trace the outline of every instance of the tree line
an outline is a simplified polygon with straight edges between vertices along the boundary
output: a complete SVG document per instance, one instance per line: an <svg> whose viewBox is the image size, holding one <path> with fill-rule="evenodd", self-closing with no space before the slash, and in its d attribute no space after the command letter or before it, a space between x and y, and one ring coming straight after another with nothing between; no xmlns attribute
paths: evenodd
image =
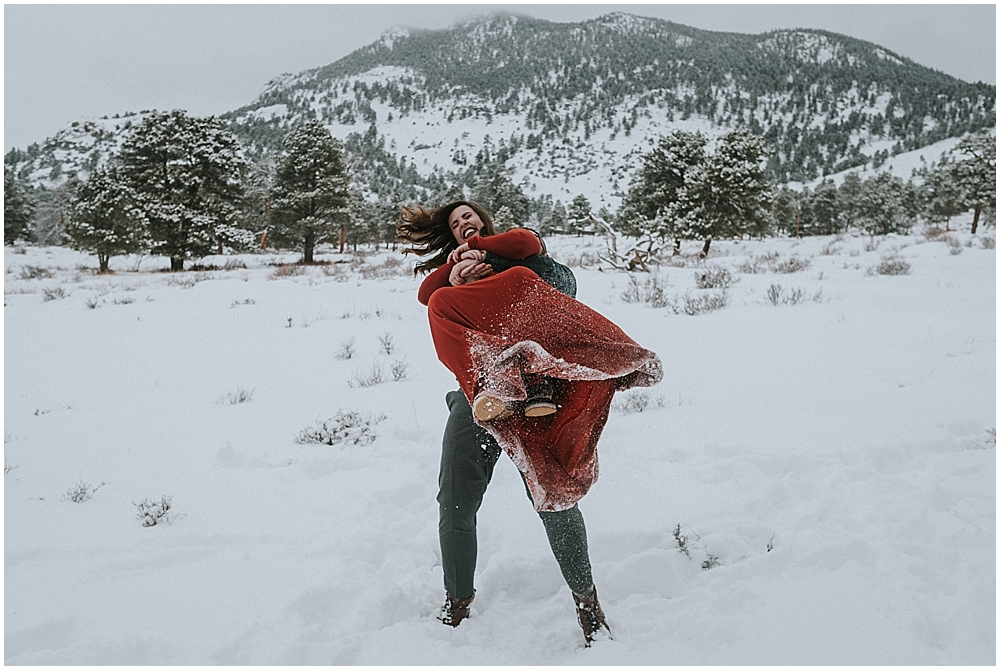
<svg viewBox="0 0 1000 670"><path fill-rule="evenodd" d="M171 270L183 270L185 262L218 253L269 248L298 249L304 262L313 263L318 245L332 244L342 252L347 245L393 243L398 205L405 203L441 204L458 199L474 199L491 211L500 230L527 224L545 235L606 233L606 226L642 241L647 254L672 244L676 253L682 240L699 240L706 255L712 240L747 236L836 234L854 229L877 235L907 231L919 221L948 227L957 216L973 211L972 232L981 224L995 225L995 137L988 133L969 135L938 165L925 165L907 182L888 173L848 174L839 186L827 178L812 189L779 188L766 168L774 146L745 128L722 135L711 151L708 137L678 130L664 137L645 155L617 212L593 212L589 199L582 193L566 205L548 195L531 198L506 164L505 147L489 143L458 172L417 179L414 166L402 159L396 168L408 187L365 171L363 160L350 165L345 148L318 120L310 120L286 133L280 153L249 161L234 134L216 117L198 118L179 110L152 113L132 128L111 160L92 171L86 181L70 180L59 190L58 221L33 227L38 203L5 166L5 243L31 239L41 243L64 243L97 256L100 272L108 272L111 256L144 252L169 258ZM373 124L366 138L348 137L372 151L383 151ZM365 200L361 191L376 192L376 201ZM385 190L370 187L372 183L397 184Z"/></svg>

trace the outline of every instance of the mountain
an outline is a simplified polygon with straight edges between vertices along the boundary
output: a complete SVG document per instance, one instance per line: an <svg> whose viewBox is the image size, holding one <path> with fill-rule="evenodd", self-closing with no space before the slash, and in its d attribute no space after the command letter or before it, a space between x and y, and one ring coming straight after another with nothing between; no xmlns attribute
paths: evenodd
<svg viewBox="0 0 1000 670"><path fill-rule="evenodd" d="M305 120L318 117L346 144L358 185L381 199L419 199L456 183L468 183L472 167L493 160L505 160L533 196L546 193L565 199L582 192L595 201L617 203L638 161L656 137L678 127L717 136L739 125L765 137L776 149L768 167L779 181L805 181L863 165L877 166L891 156L995 125L995 85L967 83L917 64L874 44L821 30L781 30L755 35L704 31L662 20L615 13L581 23L556 23L514 15L493 15L437 31L393 31L331 65L273 79L254 102L221 116L240 137L249 155L259 158L279 150L285 133ZM139 115L78 122L42 145L9 152L5 160L24 178L41 181L91 169L112 153L118 137Z"/></svg>

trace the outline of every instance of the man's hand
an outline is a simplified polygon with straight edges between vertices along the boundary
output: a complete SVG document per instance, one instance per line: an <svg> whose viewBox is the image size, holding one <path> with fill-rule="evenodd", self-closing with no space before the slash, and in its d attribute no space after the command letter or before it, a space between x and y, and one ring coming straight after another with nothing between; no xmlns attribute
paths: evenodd
<svg viewBox="0 0 1000 670"><path fill-rule="evenodd" d="M469 258L461 260L454 265L449 277L449 281L452 286L458 286L470 283L489 276L493 274L493 270L491 266L482 262L476 258ZM474 250L466 253L478 253Z"/></svg>
<svg viewBox="0 0 1000 670"><path fill-rule="evenodd" d="M448 257L448 262L453 263L457 263L462 260L473 259L477 260L481 262L485 260L486 252L481 250L476 250L470 249L468 243L464 243L451 252Z"/></svg>

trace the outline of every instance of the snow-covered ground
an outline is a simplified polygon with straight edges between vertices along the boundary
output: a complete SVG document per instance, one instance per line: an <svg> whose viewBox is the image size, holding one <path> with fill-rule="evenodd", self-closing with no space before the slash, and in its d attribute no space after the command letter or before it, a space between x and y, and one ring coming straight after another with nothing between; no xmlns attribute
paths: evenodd
<svg viewBox="0 0 1000 670"><path fill-rule="evenodd" d="M262 255L205 259L222 269L169 274L162 259L112 259L113 276L96 276L94 259L62 248L5 249L5 504L4 645L6 664L531 664L994 664L996 660L996 256L981 239L954 232L951 243L922 236L716 242L706 264L690 258L659 271L660 298L682 310L624 301L623 293L656 294L649 276L597 270L601 239L549 239L554 257L575 266L581 297L663 358L666 376L660 386L622 396L601 441L601 479L583 502L597 584L616 639L584 650L570 597L513 465L502 457L480 515L480 563L473 617L454 630L434 620L443 596L437 541L436 476L447 391L456 385L432 351L424 308L414 299L418 281L386 251L359 259L328 254L329 266L276 266L296 256ZM295 436L342 410L367 416L378 436L371 444L299 444ZM689 317L682 309L722 290L695 288L696 273L725 267L734 279L723 309ZM170 499L172 522L143 527L135 504L158 501ZM910 264L909 275L881 275L873 269L894 256ZM380 369L386 381L364 387Z"/></svg>

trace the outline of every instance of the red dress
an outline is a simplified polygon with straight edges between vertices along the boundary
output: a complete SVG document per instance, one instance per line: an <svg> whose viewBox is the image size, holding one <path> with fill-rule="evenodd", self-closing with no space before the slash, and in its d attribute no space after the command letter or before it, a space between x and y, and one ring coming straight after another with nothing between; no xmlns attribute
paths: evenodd
<svg viewBox="0 0 1000 670"><path fill-rule="evenodd" d="M663 375L659 357L629 338L618 326L587 306L553 288L529 269L518 266L466 285L452 287L447 280L453 266L446 264L429 275L421 285L418 297L427 306L431 333L439 359L453 372L471 405L481 393L512 401L527 399L521 373L543 375L555 379L557 412L547 417L529 418L518 412L483 424L525 476L537 511L556 511L569 508L585 495L598 476L597 443L607 420L614 391L656 384ZM519 259L541 252L539 242L529 230L517 229L496 236L471 238L469 247L490 251L504 257Z"/></svg>

